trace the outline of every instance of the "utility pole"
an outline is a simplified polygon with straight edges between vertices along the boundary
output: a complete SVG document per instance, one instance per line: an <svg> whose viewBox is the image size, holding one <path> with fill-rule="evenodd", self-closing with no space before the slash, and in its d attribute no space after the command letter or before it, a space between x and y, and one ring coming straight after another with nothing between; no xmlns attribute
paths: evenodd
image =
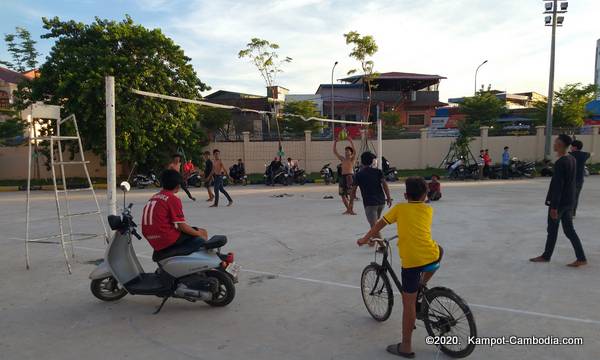
<svg viewBox="0 0 600 360"><path fill-rule="evenodd" d="M487 60L485 60L478 66L475 73L474 88L474 94L476 97L477 93L477 77L479 69L489 61Z"/></svg>
<svg viewBox="0 0 600 360"><path fill-rule="evenodd" d="M332 68L331 75L331 120L334 120L334 112L335 112L334 108L335 104L334 95L334 70L338 63L336 60ZM335 139L335 123L332 123L332 138Z"/></svg>
<svg viewBox="0 0 600 360"><path fill-rule="evenodd" d="M547 103L546 126L546 132L544 158L548 161L551 157L551 148L553 128L553 107L554 89L555 67L556 27L558 26L562 26L564 20L564 16L558 16L558 14L567 13L568 2L561 2L561 10L558 9L558 0L544 0L545 4L545 14L552 14L545 17L545 26L552 26L550 63L549 80Z"/></svg>

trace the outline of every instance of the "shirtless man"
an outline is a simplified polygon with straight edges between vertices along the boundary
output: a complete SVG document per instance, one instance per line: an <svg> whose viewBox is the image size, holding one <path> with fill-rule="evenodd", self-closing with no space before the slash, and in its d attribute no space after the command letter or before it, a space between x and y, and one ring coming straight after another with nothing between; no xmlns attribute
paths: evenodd
<svg viewBox="0 0 600 360"><path fill-rule="evenodd" d="M354 171L353 167L356 161L356 151L351 137L349 134L347 138L351 146L345 147L345 153L343 157L337 152L337 145L338 139L335 138L333 146L333 151L335 155L341 162L341 177L339 181L339 194L341 197L346 210L343 214L348 215L357 215L353 211L350 202L351 191L353 186L353 181Z"/></svg>
<svg viewBox="0 0 600 360"><path fill-rule="evenodd" d="M171 162L167 165L167 169L177 171L179 174L181 171L182 159L181 155L176 153L172 155ZM195 197L192 196L187 186L187 182L182 176L182 181L180 185L180 186L192 201L196 201Z"/></svg>
<svg viewBox="0 0 600 360"><path fill-rule="evenodd" d="M226 206L231 206L233 204L233 200L224 188L223 180L224 182L224 176L229 176L225 167L220 157L220 151L217 149L213 149L213 155L214 159L212 172L206 178L212 178L214 182L214 195L215 199L214 204L209 207L218 207L219 199L219 194L220 192L224 194L228 201L228 205Z"/></svg>

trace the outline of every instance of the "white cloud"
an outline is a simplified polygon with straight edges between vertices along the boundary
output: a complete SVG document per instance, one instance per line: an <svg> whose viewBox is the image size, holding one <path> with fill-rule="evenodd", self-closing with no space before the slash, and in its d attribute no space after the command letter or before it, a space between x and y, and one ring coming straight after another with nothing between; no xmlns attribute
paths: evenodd
<svg viewBox="0 0 600 360"><path fill-rule="evenodd" d="M543 26L542 2L516 0L510 1L448 0L414 1L375 1L365 2L304 0L300 1L210 1L197 0L162 25L166 33L174 37L192 58L200 76L215 89L223 88L262 94L263 83L251 65L237 58L237 53L252 36L265 38L280 44L282 54L294 58L280 77L280 83L295 92L313 93L320 83L329 81L331 67L336 59L339 63L335 77L341 77L356 65L347 55L350 49L344 44L343 33L352 30L375 36L380 50L374 60L379 71L397 71L435 73L448 77L440 87L443 99L472 92L475 67L484 59L490 60L481 70L479 77L480 83L491 84L495 88L511 91L547 91L548 58L550 38L549 29ZM579 0L571 3L564 27L558 30L557 59L557 84L592 81L595 40L600 34L595 32L594 13L600 13L600 2L592 0Z"/></svg>

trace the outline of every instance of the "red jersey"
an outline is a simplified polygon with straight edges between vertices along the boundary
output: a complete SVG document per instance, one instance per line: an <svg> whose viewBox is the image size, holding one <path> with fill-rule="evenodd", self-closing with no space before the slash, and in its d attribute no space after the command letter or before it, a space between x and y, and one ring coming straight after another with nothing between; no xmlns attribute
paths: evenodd
<svg viewBox="0 0 600 360"><path fill-rule="evenodd" d="M492 162L491 158L489 154L486 154L483 156L484 164L490 166Z"/></svg>
<svg viewBox="0 0 600 360"><path fill-rule="evenodd" d="M178 239L181 233L176 227L176 224L185 222L181 200L171 191L163 190L151 197L143 210L142 219L142 232L144 236L155 250L158 251L173 245Z"/></svg>

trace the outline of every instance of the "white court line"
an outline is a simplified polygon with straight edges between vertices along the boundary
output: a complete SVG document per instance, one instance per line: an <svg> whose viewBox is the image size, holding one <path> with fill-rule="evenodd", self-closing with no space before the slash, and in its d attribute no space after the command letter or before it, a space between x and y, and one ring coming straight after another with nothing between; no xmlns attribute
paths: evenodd
<svg viewBox="0 0 600 360"><path fill-rule="evenodd" d="M600 325L600 321L591 319L584 319L559 315L510 308L487 305L468 303L470 307L506 312L525 315L556 319L569 321L589 324ZM274 276L280 278L333 286L354 289L360 289L359 286L335 282L299 277L263 271L254 270L242 268L241 271L256 274ZM76 249L105 252L104 249L91 248L87 247L75 246ZM138 255L138 257L151 259L151 256L142 255Z"/></svg>

